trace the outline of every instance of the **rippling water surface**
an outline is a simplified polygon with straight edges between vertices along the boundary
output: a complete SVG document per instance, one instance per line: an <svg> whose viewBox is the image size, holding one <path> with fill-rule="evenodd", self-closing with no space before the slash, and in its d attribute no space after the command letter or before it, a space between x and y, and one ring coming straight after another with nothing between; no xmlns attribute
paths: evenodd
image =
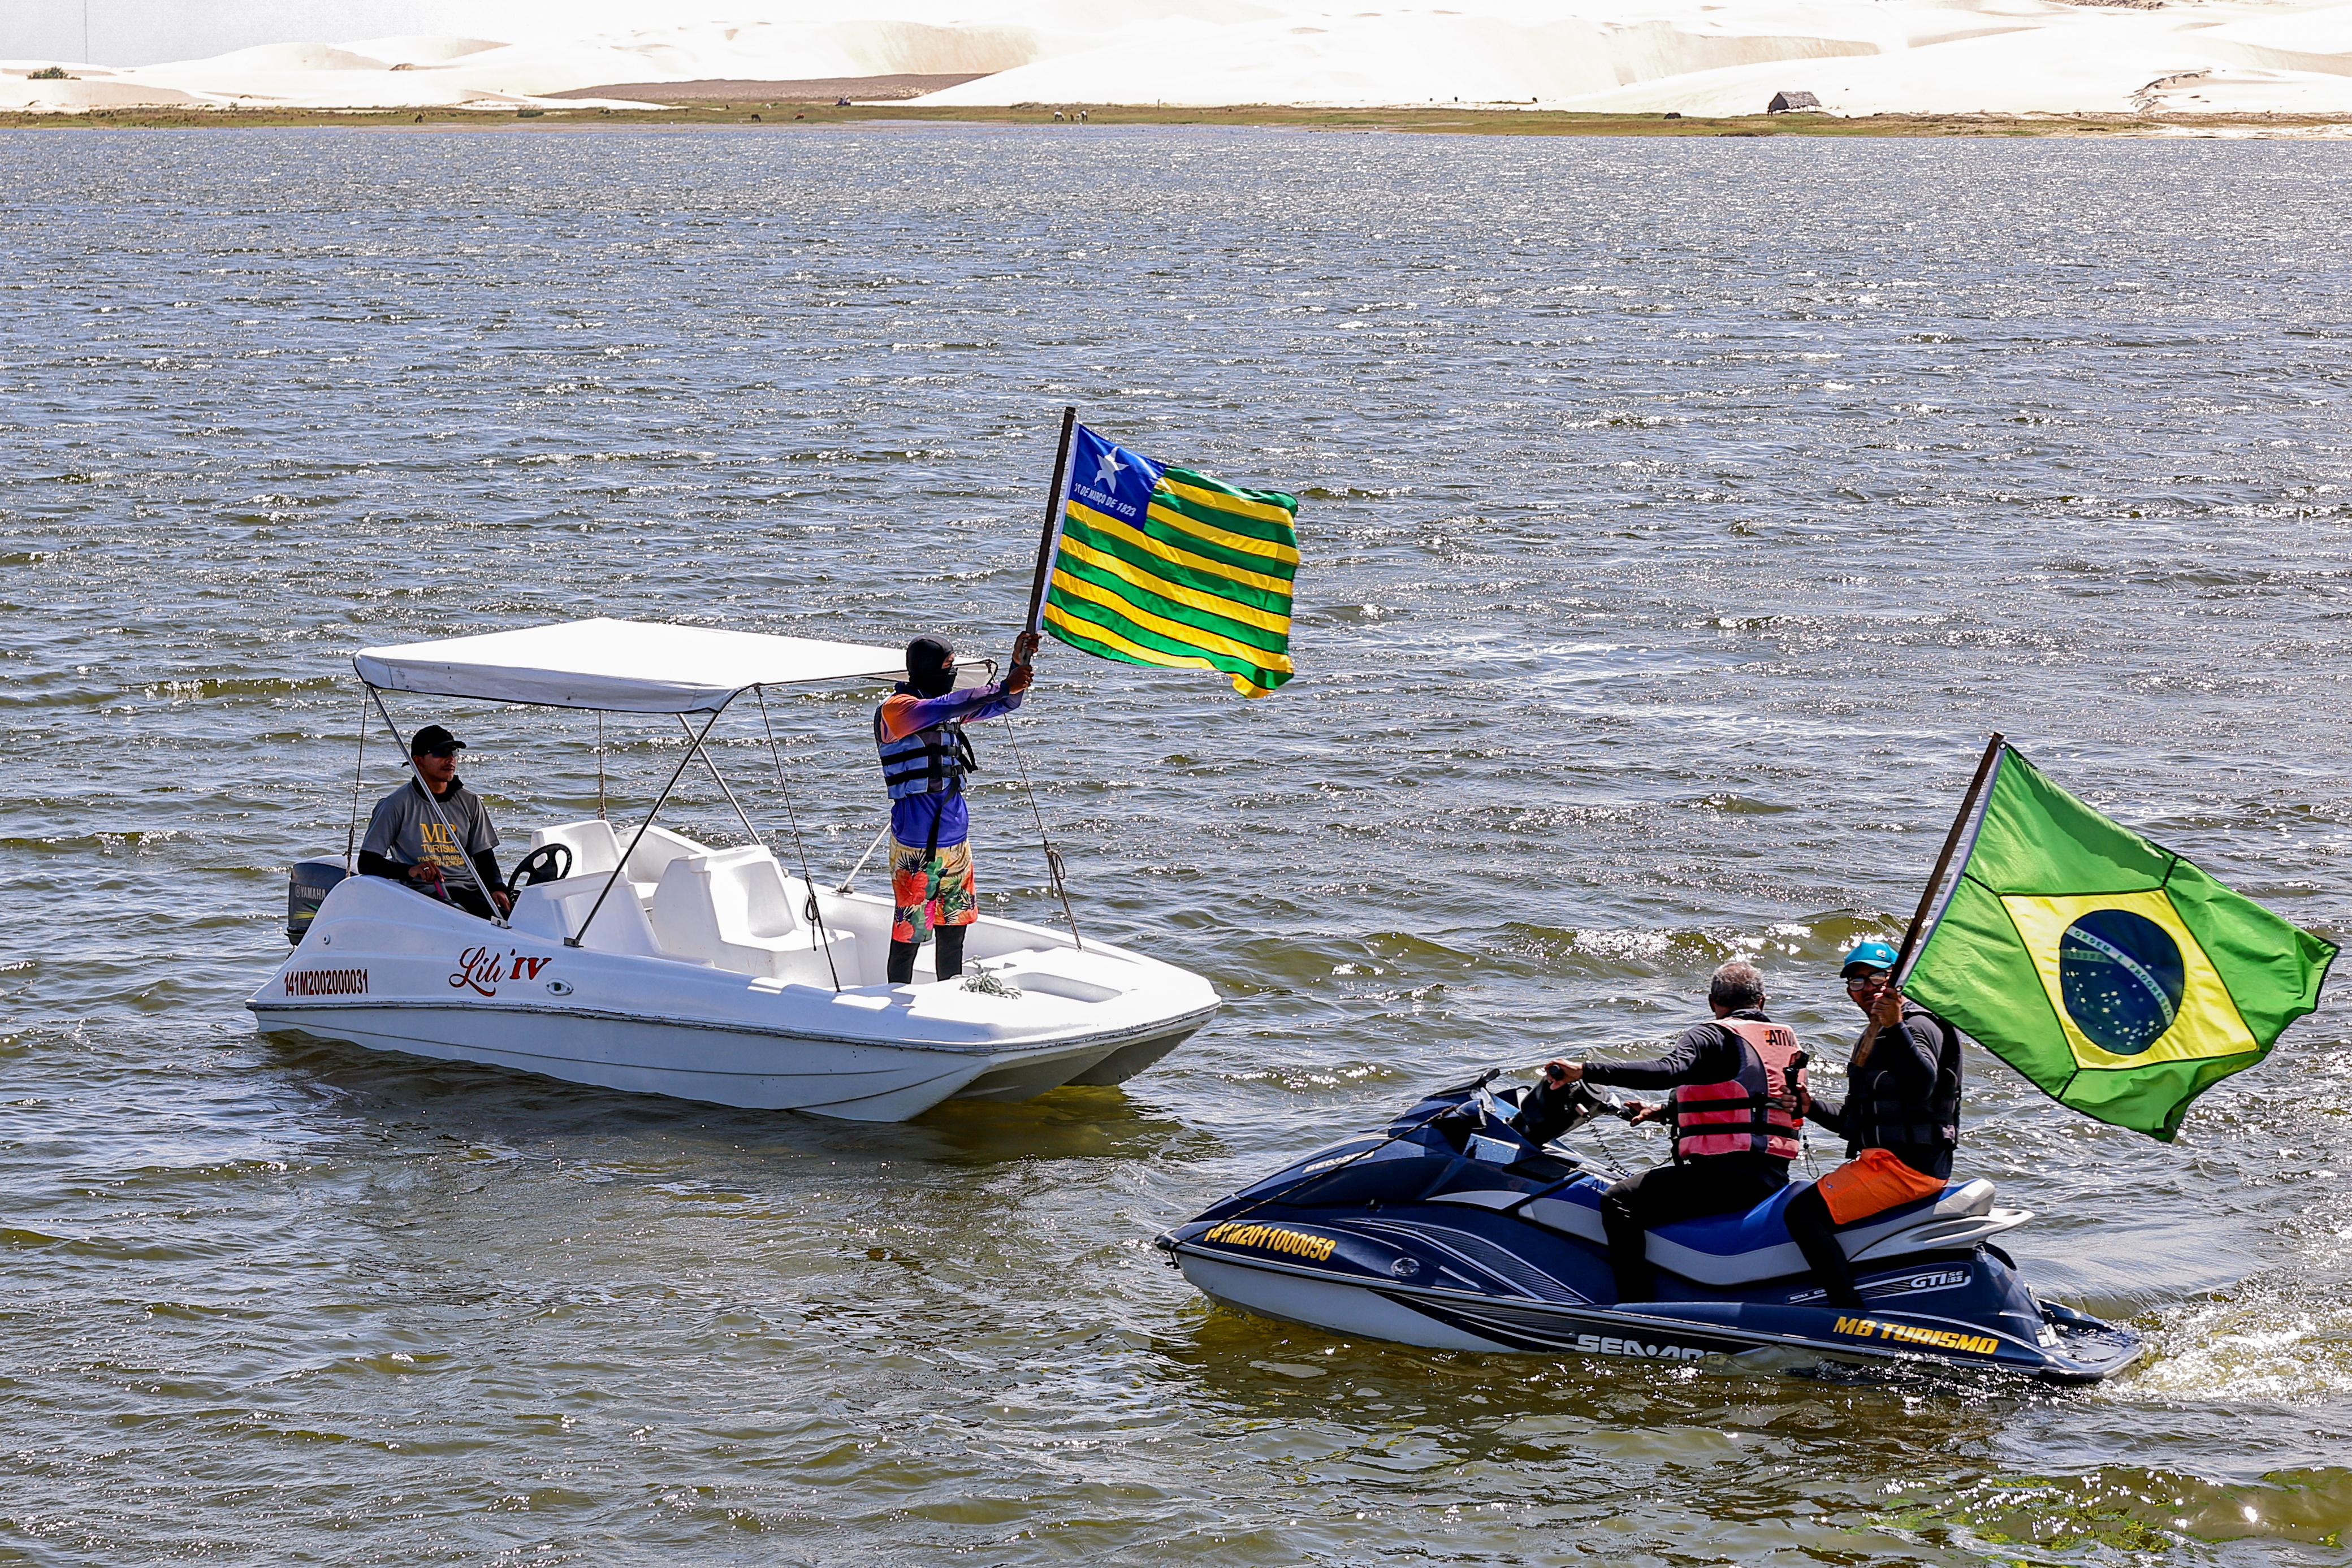
<svg viewBox="0 0 2352 1568"><path fill-rule="evenodd" d="M1479 1066L1651 1044L1692 1018L1709 967L1751 953L1801 1030L1848 1030L1834 956L1906 913L1984 732L2001 727L2060 779L2307 925L2345 939L2352 542L2347 149L2281 144L1528 141L1238 132L877 128L793 134L16 133L0 137L0 699L6 710L0 973L0 1554L41 1562L1505 1562L2340 1563L2352 1512L2352 1016L2336 1000L2201 1104L2174 1148L2076 1119L1975 1057L1964 1163L2042 1215L2017 1247L2037 1282L2149 1333L2147 1365L2093 1392L1811 1380L1349 1343L1213 1311L1155 1258L1149 1237L1249 1176ZM1133 1084L879 1128L725 1111L257 1039L240 1002L280 956L284 866L341 845L353 800L354 646L604 612L886 641L933 627L1000 649L1021 610L1055 412L1067 401L1143 451L1304 497L1297 682L1269 702L1050 649L1021 732L1090 930L1207 972L1231 1002L1188 1050ZM447 712L509 837L595 800L592 719L475 706ZM820 865L845 869L879 821L863 691L783 704L798 806ZM1005 768L975 807L992 906L1042 917L1042 870ZM678 755L659 723L613 723L613 793L645 800ZM751 717L725 729L754 812L782 821ZM688 790L677 823L728 840L724 800Z"/></svg>

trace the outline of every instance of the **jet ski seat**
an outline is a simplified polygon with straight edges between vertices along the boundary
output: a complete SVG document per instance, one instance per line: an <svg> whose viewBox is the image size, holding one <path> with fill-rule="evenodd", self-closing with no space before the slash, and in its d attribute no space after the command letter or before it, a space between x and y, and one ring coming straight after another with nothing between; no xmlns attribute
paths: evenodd
<svg viewBox="0 0 2352 1568"><path fill-rule="evenodd" d="M829 987L837 969L845 984L856 985L853 958L854 934L827 927L818 933L806 923L771 851L757 845L673 858L667 863L651 900L649 915L653 931L665 954L759 977Z"/></svg>
<svg viewBox="0 0 2352 1568"><path fill-rule="evenodd" d="M1787 1203L1810 1184L1795 1182L1748 1211L1702 1218L1657 1228L1649 1232L1647 1253L1653 1264L1698 1283L1720 1288L1750 1284L1801 1273L1808 1268L1785 1226ZM1850 1258L1860 1260L1970 1245L2031 1217L1993 1207L1995 1189L1991 1181L1978 1178L1948 1186L1940 1198L1921 1199L1839 1228L1839 1239ZM1537 1223L1597 1242L1606 1241L1599 1210L1600 1184L1584 1179L1528 1204L1527 1214Z"/></svg>

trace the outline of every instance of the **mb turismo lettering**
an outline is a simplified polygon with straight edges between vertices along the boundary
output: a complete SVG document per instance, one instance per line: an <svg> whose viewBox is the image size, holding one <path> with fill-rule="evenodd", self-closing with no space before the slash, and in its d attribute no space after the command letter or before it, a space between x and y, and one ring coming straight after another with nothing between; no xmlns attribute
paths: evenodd
<svg viewBox="0 0 2352 1568"><path fill-rule="evenodd" d="M1841 1316L1833 1325L1837 1333L1979 1354L1992 1354L1999 1349L1999 1340L1990 1336L1915 1327L1910 1325Z"/></svg>
<svg viewBox="0 0 2352 1568"><path fill-rule="evenodd" d="M1572 1348L1582 1353L1669 1360L1696 1360L1704 1357L1707 1352L1698 1347L1664 1343L1649 1343L1622 1337L1580 1334Z"/></svg>
<svg viewBox="0 0 2352 1568"><path fill-rule="evenodd" d="M1336 1239L1266 1225L1236 1225L1228 1221L1213 1228L1202 1239L1235 1246L1253 1247L1304 1257L1318 1261L1328 1260L1336 1249Z"/></svg>
<svg viewBox="0 0 2352 1568"><path fill-rule="evenodd" d="M363 995L368 993L368 971L363 968L345 969L309 969L288 972L283 978L285 995L309 997L326 996Z"/></svg>
<svg viewBox="0 0 2352 1568"><path fill-rule="evenodd" d="M553 961L552 956L536 956L484 946L470 947L459 955L459 968L448 977L447 983L452 988L469 988L483 997L495 997L499 982L510 978L528 980L537 978L542 969Z"/></svg>

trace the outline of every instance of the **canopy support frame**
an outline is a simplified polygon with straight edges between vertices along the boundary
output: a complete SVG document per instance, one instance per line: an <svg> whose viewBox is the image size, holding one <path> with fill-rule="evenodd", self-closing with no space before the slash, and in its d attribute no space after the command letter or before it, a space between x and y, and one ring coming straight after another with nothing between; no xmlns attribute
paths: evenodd
<svg viewBox="0 0 2352 1568"><path fill-rule="evenodd" d="M564 946L580 948L586 933L616 883L625 873L630 859L687 769L699 753L701 737L707 737L734 696L730 695L714 710L698 736L687 727L693 744L677 765L625 849L577 932L564 938ZM681 724L685 723L684 715L680 714Z"/></svg>
<svg viewBox="0 0 2352 1568"><path fill-rule="evenodd" d="M784 802L790 832L801 867L801 874L806 896L803 916L811 929L812 946L821 948L826 957L829 974L837 995L842 989L830 934L826 929L821 902L800 830L771 718L765 704L763 688L755 685L752 689L759 706L780 793Z"/></svg>
<svg viewBox="0 0 2352 1568"><path fill-rule="evenodd" d="M675 715L692 747L720 788L752 842L764 846L764 836L752 823L713 758L694 734L692 727L683 714Z"/></svg>

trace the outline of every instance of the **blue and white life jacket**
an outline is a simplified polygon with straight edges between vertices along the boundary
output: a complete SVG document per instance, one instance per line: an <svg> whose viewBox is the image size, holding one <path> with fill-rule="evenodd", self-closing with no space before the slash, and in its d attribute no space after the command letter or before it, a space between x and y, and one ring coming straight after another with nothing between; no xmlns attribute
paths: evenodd
<svg viewBox="0 0 2352 1568"><path fill-rule="evenodd" d="M965 773L978 770L975 755L961 722L950 721L919 730L896 741L884 739L881 711L877 709L874 721L876 739L889 798L894 800L918 795L960 793Z"/></svg>

